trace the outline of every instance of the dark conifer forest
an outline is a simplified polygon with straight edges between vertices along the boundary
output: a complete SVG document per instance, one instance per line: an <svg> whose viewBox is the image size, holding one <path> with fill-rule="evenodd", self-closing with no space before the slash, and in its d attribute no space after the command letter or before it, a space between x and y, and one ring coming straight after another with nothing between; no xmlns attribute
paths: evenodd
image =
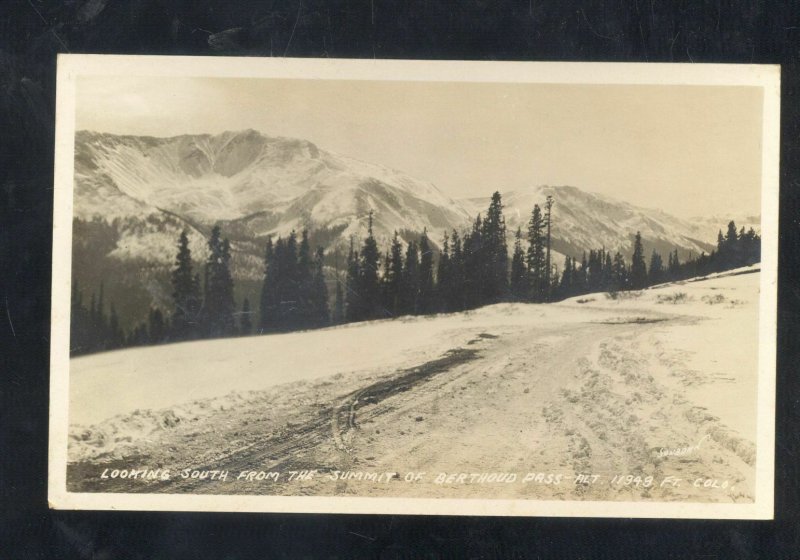
<svg viewBox="0 0 800 560"><path fill-rule="evenodd" d="M257 312L246 296L238 303L234 297L234 282L231 270L231 244L218 225L208 235L208 257L202 264L193 259L186 230L176 240L175 260L171 271L172 305L168 308L151 307L145 321L123 332L114 302L106 300L103 281L87 298L76 279L72 286L71 329L71 354L78 355L127 347L212 338L274 333L319 328L337 324L405 316L457 312L503 302L548 303L588 293L634 290L754 264L760 261L760 236L752 229L737 228L733 220L718 234L716 250L680 261L677 248L664 256L654 250L647 256L640 232L631 232L634 247L630 256L601 247L584 252L579 260L568 255L561 267L551 261L551 230L557 202L551 197L531 209L526 231L506 232L501 194L495 191L485 215L477 215L468 230L444 232L438 251L426 231L404 243L396 231L388 247L380 248L373 232L373 213L368 214L366 236L361 240L351 237L344 270L339 269L338 252L333 269L326 265L325 247L312 247L308 231L265 239L263 257L263 276Z"/></svg>

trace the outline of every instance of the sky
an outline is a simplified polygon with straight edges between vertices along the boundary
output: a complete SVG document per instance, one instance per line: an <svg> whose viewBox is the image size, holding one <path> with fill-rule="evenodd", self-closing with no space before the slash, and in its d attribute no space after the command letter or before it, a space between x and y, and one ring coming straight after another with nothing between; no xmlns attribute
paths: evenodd
<svg viewBox="0 0 800 560"><path fill-rule="evenodd" d="M394 168L428 181L453 198L479 197L536 185L568 185L618 198L643 207L658 208L681 217L713 215L754 215L760 213L762 89L730 86L530 84L426 82L112 76L82 77L77 82L76 128L120 134L163 136L255 129L268 135L308 139L323 149Z"/></svg>

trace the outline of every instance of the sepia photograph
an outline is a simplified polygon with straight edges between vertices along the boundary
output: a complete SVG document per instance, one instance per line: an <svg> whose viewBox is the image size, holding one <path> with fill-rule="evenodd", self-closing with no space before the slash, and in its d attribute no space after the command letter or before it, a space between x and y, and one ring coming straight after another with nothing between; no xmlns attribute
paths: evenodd
<svg viewBox="0 0 800 560"><path fill-rule="evenodd" d="M773 493L778 186L779 69L775 66L727 65L460 62L60 55L58 61L52 310L49 495L53 508L418 514L772 519Z"/></svg>

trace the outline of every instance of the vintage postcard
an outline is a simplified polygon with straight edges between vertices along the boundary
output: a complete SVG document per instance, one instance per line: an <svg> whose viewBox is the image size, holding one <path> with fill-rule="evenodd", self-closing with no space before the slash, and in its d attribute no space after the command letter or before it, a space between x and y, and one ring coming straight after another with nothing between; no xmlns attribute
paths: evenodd
<svg viewBox="0 0 800 560"><path fill-rule="evenodd" d="M49 500L53 508L538 516L601 516L766 519L773 517L773 482L778 192L779 68L775 66L203 58L68 55L59 57L53 263Z"/></svg>

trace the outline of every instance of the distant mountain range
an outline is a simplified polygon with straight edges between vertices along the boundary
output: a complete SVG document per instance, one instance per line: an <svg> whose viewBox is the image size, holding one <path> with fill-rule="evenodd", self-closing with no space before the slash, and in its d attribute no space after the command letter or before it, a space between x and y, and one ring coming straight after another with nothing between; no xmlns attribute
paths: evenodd
<svg viewBox="0 0 800 560"><path fill-rule="evenodd" d="M578 257L585 251L603 247L612 251L619 251L628 258L632 252L635 233L640 232L648 250L655 249L664 254L677 248L682 257L712 250L716 239L716 228L710 235L707 227L702 227L697 222L680 219L660 210L644 209L610 197L584 191L572 186L538 186L503 193L504 214L509 235L521 227L524 235L534 205L539 204L543 211L547 196L553 196L551 237L553 249L562 254ZM473 198L460 201L471 214L475 214L488 206L489 196L485 198ZM724 222L720 222L716 227L721 227Z"/></svg>
<svg viewBox="0 0 800 560"><path fill-rule="evenodd" d="M434 244L439 244L444 231L466 230L479 212L485 213L490 198L453 200L431 183L388 168L326 151L306 140L269 136L253 130L209 135L185 135L167 138L128 136L81 131L75 137L74 216L85 224L74 231L74 263L86 263L93 271L74 270L88 288L95 289L100 279L113 286L113 277L125 270L127 290L141 291L141 301L169 304L168 270L174 258L177 238L182 229L189 229L192 252L198 260L205 258L205 237L217 222L234 245L234 277L247 281L242 289L253 297L262 272L261 255L266 235L285 235L308 228L315 244L344 249L353 235L360 239L365 234L368 215L374 213L374 233L383 247L397 230L406 241L427 229ZM715 226L703 219L689 221L568 186L539 186L502 193L510 247L518 225L524 230L534 204L543 204L547 195L553 195L553 251L578 257L585 250L603 247L630 256L634 232L641 231L648 252L652 247L664 253L677 248L683 257L713 249L717 230L727 222L723 217Z"/></svg>

